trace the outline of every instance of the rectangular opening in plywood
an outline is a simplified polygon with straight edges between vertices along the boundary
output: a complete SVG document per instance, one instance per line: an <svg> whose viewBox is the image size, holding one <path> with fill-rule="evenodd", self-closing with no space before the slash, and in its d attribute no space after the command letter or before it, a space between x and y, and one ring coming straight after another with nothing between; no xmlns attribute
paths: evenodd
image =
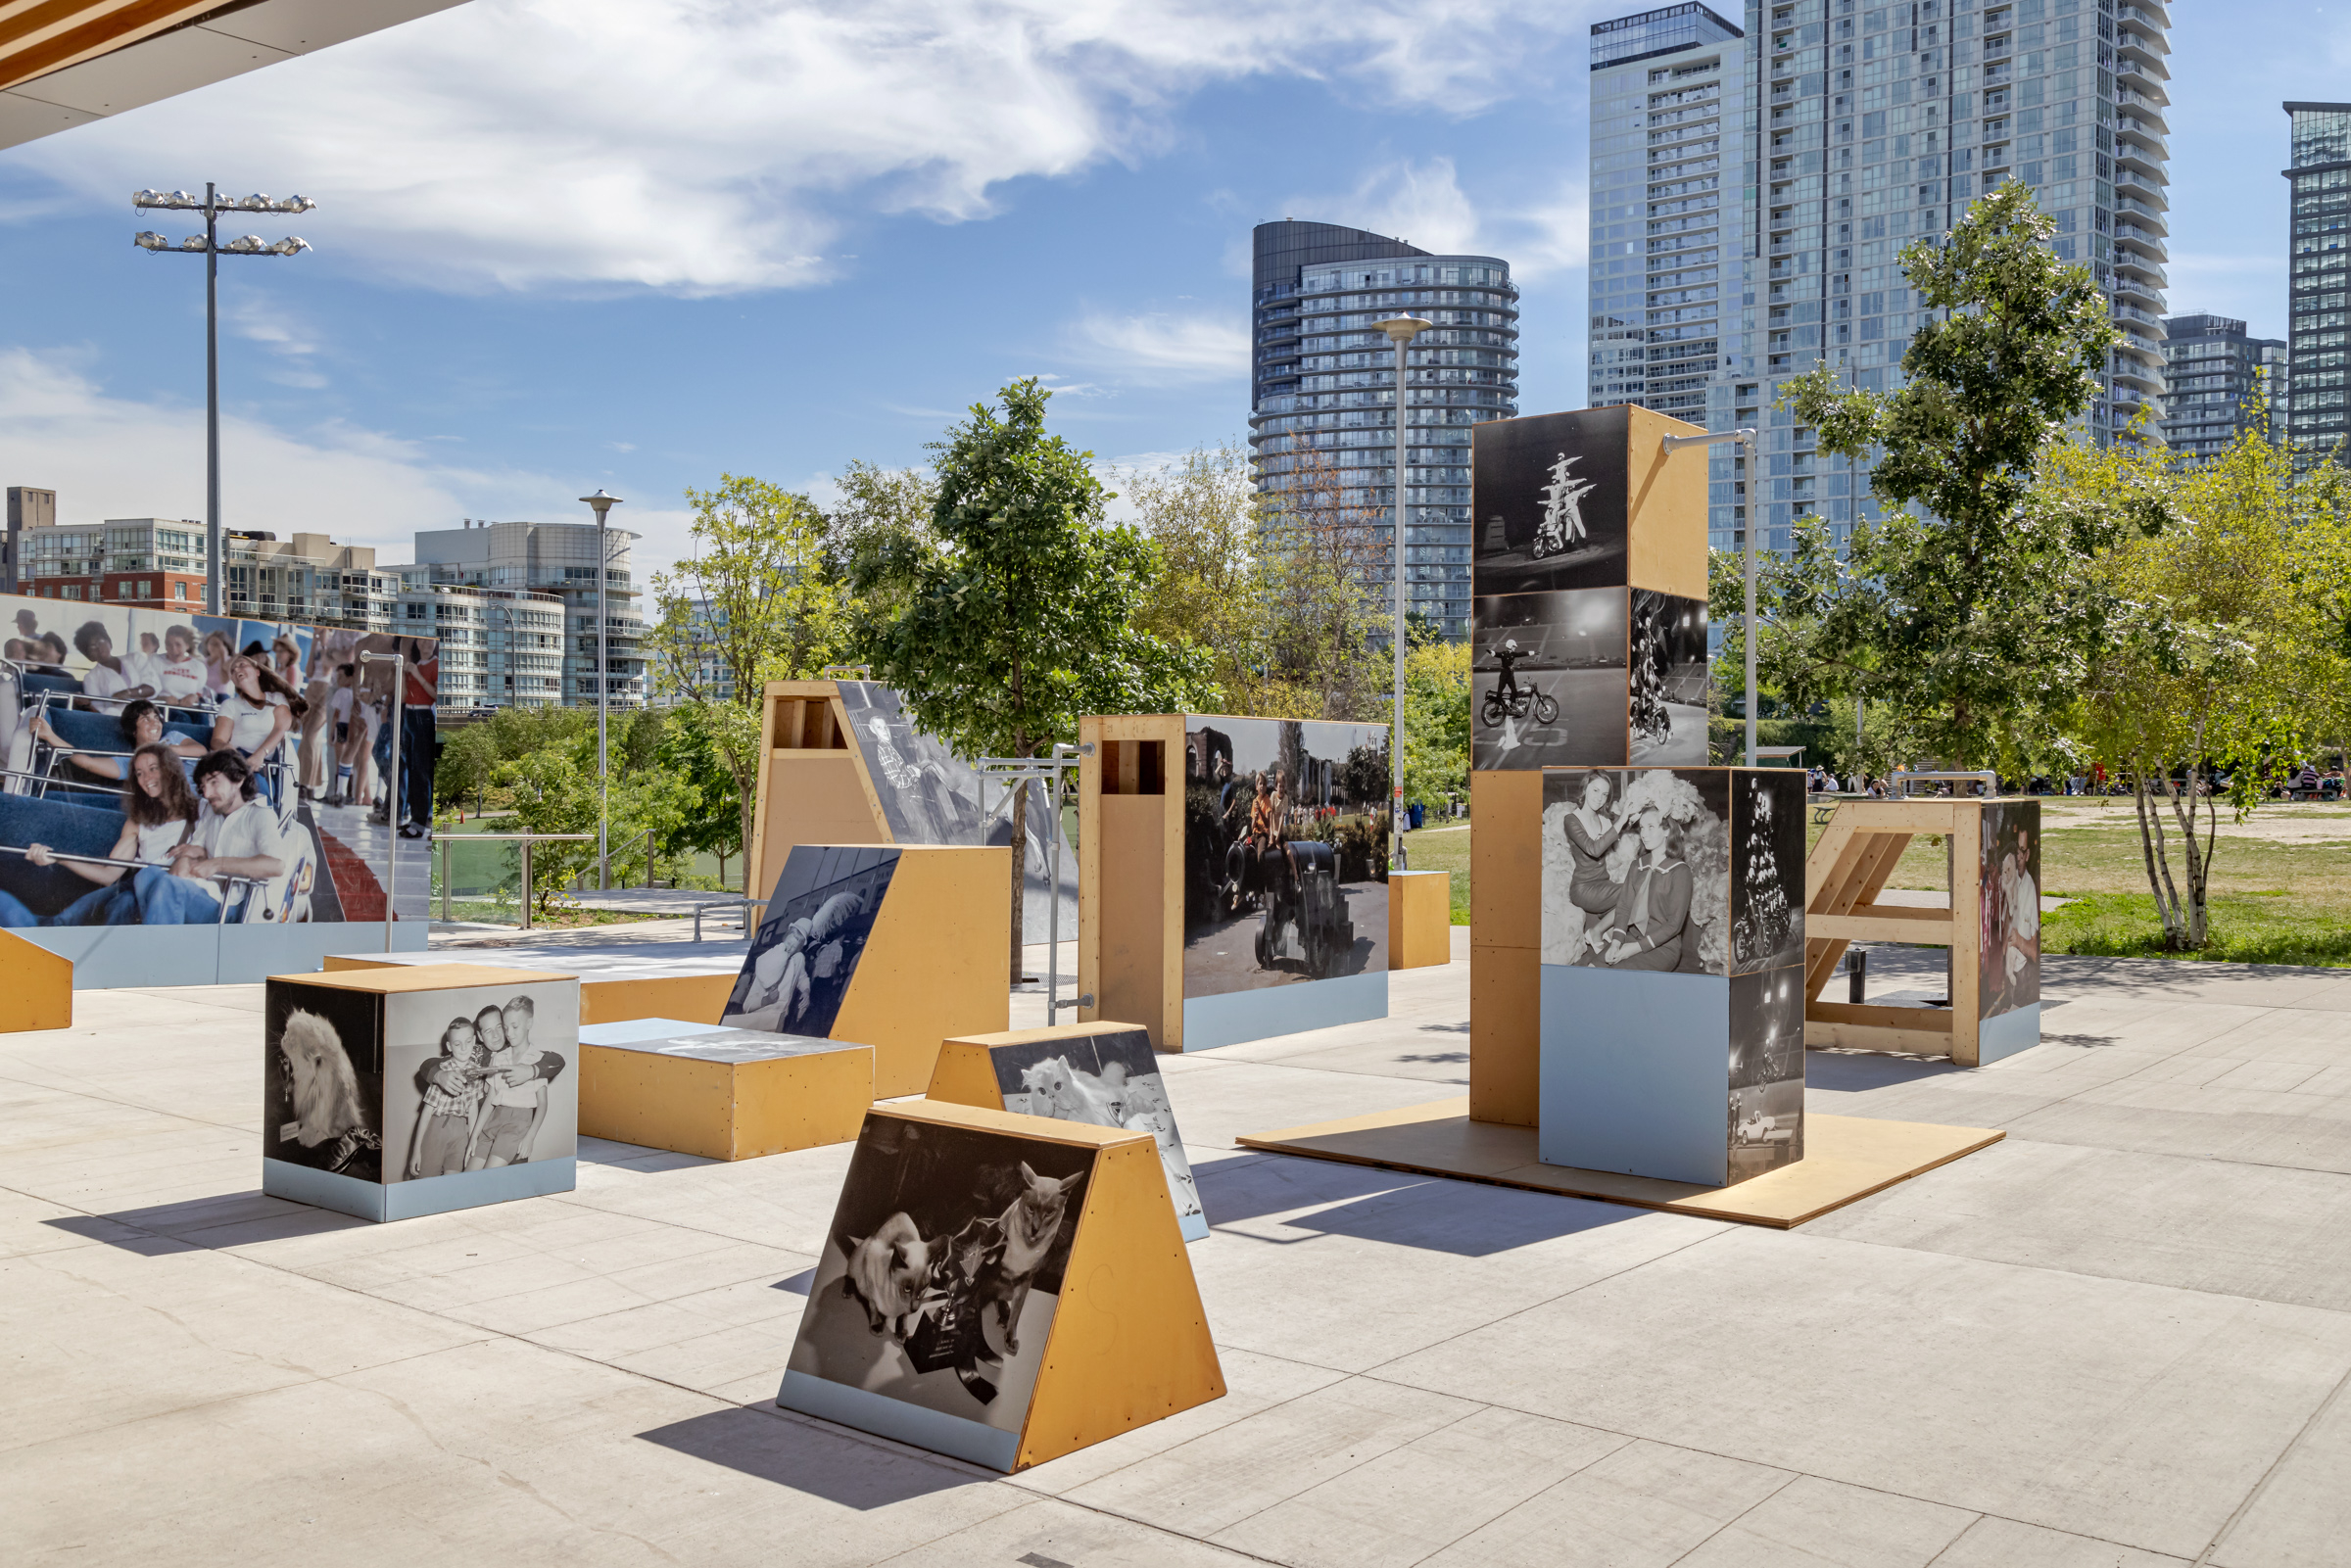
<svg viewBox="0 0 2351 1568"><path fill-rule="evenodd" d="M847 750L847 738L834 720L831 699L822 697L779 697L771 699L773 710L773 748L792 750Z"/></svg>
<svg viewBox="0 0 2351 1568"><path fill-rule="evenodd" d="M1103 742L1102 792L1107 795L1161 795L1165 793L1165 742L1158 739L1107 740Z"/></svg>

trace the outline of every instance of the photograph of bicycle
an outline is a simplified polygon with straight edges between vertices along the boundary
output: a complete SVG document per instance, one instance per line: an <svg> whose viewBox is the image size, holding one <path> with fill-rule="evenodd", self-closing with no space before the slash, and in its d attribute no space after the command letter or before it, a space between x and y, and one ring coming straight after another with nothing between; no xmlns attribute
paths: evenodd
<svg viewBox="0 0 2351 1568"><path fill-rule="evenodd" d="M1620 587L1502 595L1474 600L1472 765L1481 769L1538 769L1546 766L1625 764L1629 744L1628 591Z"/></svg>
<svg viewBox="0 0 2351 1568"><path fill-rule="evenodd" d="M1626 409L1616 407L1502 421L1480 426L1473 457L1473 551L1478 586L1492 592L1514 594L1619 585L1626 581Z"/></svg>

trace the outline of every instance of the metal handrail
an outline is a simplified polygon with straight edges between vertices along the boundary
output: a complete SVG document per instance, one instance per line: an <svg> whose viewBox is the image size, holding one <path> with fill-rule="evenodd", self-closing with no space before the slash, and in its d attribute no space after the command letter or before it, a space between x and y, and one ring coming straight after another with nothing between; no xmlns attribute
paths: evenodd
<svg viewBox="0 0 2351 1568"><path fill-rule="evenodd" d="M462 841L519 842L522 846L520 857L520 929L532 930L531 845L537 841L594 841L598 835L593 833L442 833L428 832L427 842L441 846ZM445 847L442 851L443 919L446 924L451 920L449 905L450 877L448 852ZM397 854L397 838L392 852Z"/></svg>
<svg viewBox="0 0 2351 1568"><path fill-rule="evenodd" d="M1996 795L1998 791L1998 778L1996 772L1991 770L1969 771L1915 771L1895 770L1892 777L1891 787L1893 799L1906 797L1909 784L1916 782L1974 782L1988 784L1987 795Z"/></svg>
<svg viewBox="0 0 2351 1568"><path fill-rule="evenodd" d="M1092 750L1091 741L1080 746L1057 741L1047 756L1027 758L980 757L973 764L980 783L981 832L984 838L991 816L986 801L988 784L992 780L1005 787L1005 808L1016 874L1025 879L1027 823L1011 821L1017 784L1036 782L1050 790L1048 813L1053 829L1048 855L1048 926L1047 1024L1056 1023L1058 1006L1061 816L1066 775L1081 768L1081 755ZM1092 995L1080 995L1075 1005L1081 1010L1093 1006Z"/></svg>
<svg viewBox="0 0 2351 1568"><path fill-rule="evenodd" d="M746 914L750 908L764 908L771 900L763 898L742 897L743 898L714 900L696 904L694 914L694 940L698 943L701 939L701 926L703 914L718 909L743 909L746 915L744 926L746 940L750 934L751 927Z"/></svg>

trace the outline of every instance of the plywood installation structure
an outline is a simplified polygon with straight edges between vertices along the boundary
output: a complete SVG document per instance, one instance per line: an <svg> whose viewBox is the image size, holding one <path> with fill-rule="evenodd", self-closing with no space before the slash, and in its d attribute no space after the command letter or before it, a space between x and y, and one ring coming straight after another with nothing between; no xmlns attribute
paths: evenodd
<svg viewBox="0 0 2351 1568"><path fill-rule="evenodd" d="M1932 798L1842 802L1807 859L1805 1035L1808 1044L1947 1057L1958 1067L1983 1066L2039 1043L2039 805L2036 799ZM1947 1006L1897 1006L1824 1000L1823 995L1851 943L1877 941L1944 946L1950 950ZM1904 852L1919 833L1943 837L1949 870L1948 902L1941 908L1878 902Z"/></svg>
<svg viewBox="0 0 2351 1568"><path fill-rule="evenodd" d="M1144 1024L1161 1051L1198 1050L1386 1015L1389 937L1385 726L1208 715L1086 716L1080 723L1080 1020L1121 1019Z"/></svg>
<svg viewBox="0 0 2351 1568"><path fill-rule="evenodd" d="M762 704L762 764L744 884L756 897L770 890L793 847L800 844L988 846L1013 844L1003 791L992 788L985 802L976 771L936 737L916 728L893 689L874 682L826 680L768 683ZM1032 788L1023 839L1026 941L1044 941L1052 883L1048 848L1061 828L1041 789ZM1065 932L1077 898L1075 858L1064 844L1061 857Z"/></svg>
<svg viewBox="0 0 2351 1568"><path fill-rule="evenodd" d="M777 1402L780 1406L1011 1473L1223 1397L1225 1386L1152 1135L928 1100L876 1108L867 1116L821 1253Z"/></svg>
<svg viewBox="0 0 2351 1568"><path fill-rule="evenodd" d="M873 1049L863 1044L725 1028L683 1021L654 1018L582 1026L581 1131L587 1135L711 1159L733 1161L848 1141L855 1135L873 1096Z"/></svg>

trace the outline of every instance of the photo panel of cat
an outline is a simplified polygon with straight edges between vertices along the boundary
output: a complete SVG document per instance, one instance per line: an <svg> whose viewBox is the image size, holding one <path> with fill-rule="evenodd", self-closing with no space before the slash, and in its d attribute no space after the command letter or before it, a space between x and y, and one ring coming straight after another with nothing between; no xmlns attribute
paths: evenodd
<svg viewBox="0 0 2351 1568"><path fill-rule="evenodd" d="M1544 773L1541 960L1544 965L1723 975L1728 973L1730 918L1729 769L1554 769Z"/></svg>
<svg viewBox="0 0 2351 1568"><path fill-rule="evenodd" d="M1743 770L1732 771L1733 828L1731 899L1733 974L1802 964L1804 956L1805 779L1794 769Z"/></svg>
<svg viewBox="0 0 2351 1568"><path fill-rule="evenodd" d="M1727 1182L1739 1182L1803 1159L1804 1049L1803 1045L1803 969L1792 967L1734 976L1730 983L1730 1038Z"/></svg>
<svg viewBox="0 0 2351 1568"><path fill-rule="evenodd" d="M1472 561L1474 593L1483 595L1626 584L1629 411L1615 407L1491 421L1474 426L1472 437Z"/></svg>
<svg viewBox="0 0 2351 1568"><path fill-rule="evenodd" d="M1386 725L1193 715L1186 717L1183 995L1194 998L1386 972L1389 755Z"/></svg>
<svg viewBox="0 0 2351 1568"><path fill-rule="evenodd" d="M817 1036L830 1035L901 855L892 847L797 845L787 858L720 1022L726 1026Z"/></svg>
<svg viewBox="0 0 2351 1568"><path fill-rule="evenodd" d="M1707 729L1708 631L1706 602L1641 589L1630 593L1629 710L1630 761L1635 765L1703 765L1709 761Z"/></svg>
<svg viewBox="0 0 2351 1568"><path fill-rule="evenodd" d="M1624 765L1628 754L1627 591L1618 587L1483 597L1474 600L1471 692L1472 767L1482 770L1533 770L1546 767Z"/></svg>
<svg viewBox="0 0 2351 1568"><path fill-rule="evenodd" d="M385 1182L419 1180L572 1158L577 1151L580 1069L578 985L555 982L389 993L383 997Z"/></svg>
<svg viewBox="0 0 2351 1568"><path fill-rule="evenodd" d="M989 1053L1006 1112L1152 1133L1157 1144L1179 1225L1186 1241L1205 1238L1208 1227L1148 1029L1123 1026L1087 1035L990 1046Z"/></svg>
<svg viewBox="0 0 2351 1568"><path fill-rule="evenodd" d="M1979 974L1980 1018L1989 1018L2037 1004L2039 1000L2040 809L2037 800L1999 802L1983 808L1978 873L1983 915Z"/></svg>
<svg viewBox="0 0 2351 1568"><path fill-rule="evenodd" d="M794 1373L1017 1436L1022 1430L1043 1358L1096 1150L1000 1132L903 1118L876 1111L863 1123L788 1364L787 1390Z"/></svg>
<svg viewBox="0 0 2351 1568"><path fill-rule="evenodd" d="M264 1008L264 1101L263 1148L264 1157L374 1183L387 1179L383 1133L384 1058L380 997L372 992L272 979L266 984Z"/></svg>

